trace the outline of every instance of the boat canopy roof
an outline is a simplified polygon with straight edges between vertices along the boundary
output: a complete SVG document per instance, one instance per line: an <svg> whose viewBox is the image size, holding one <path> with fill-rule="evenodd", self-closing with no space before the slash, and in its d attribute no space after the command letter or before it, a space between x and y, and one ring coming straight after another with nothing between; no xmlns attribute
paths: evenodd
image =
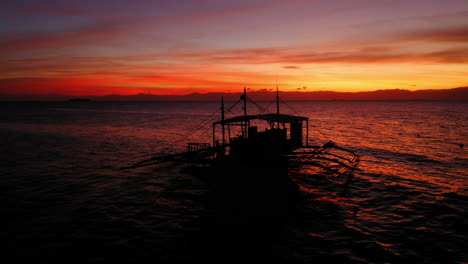
<svg viewBox="0 0 468 264"><path fill-rule="evenodd" d="M246 115L238 116L219 121L218 121L213 124L226 124L242 122L259 119L257 120L264 120L269 122L290 123L294 123L306 120L308 120L308 118L306 117L289 115L281 114L261 114L259 115Z"/></svg>

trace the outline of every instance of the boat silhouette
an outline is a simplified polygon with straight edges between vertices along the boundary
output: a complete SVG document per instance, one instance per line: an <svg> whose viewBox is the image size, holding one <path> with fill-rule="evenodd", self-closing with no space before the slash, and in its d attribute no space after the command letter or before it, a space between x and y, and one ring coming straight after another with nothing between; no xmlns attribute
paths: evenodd
<svg viewBox="0 0 468 264"><path fill-rule="evenodd" d="M207 207L209 212L203 217L200 233L191 245L189 251L194 253L196 259L238 263L247 260L274 263L291 263L292 255L284 252L275 250L288 225L297 214L297 209L301 203L299 187L290 175L292 171L306 168L316 168L321 176L330 177L343 176L346 180L345 188L352 178L353 172L359 162L359 156L354 152L341 147L330 141L320 146L309 145L309 118L301 115L289 115L280 113L280 103L278 89L276 99L276 113L268 113L265 108L255 114L248 111L247 102L251 102L244 87L244 93L235 104L243 104L243 113L226 118L225 112L231 112L232 107L226 109L222 97L219 119L212 123L211 142L188 142L186 151L165 155L159 155L124 168L127 169L159 165L168 161L171 165L175 162L182 165L181 171L206 183L208 191Z"/></svg>
<svg viewBox="0 0 468 264"><path fill-rule="evenodd" d="M122 168L129 169L155 165L168 162L177 162L188 165L184 170L200 177L207 181L218 181L231 172L243 174L258 169L257 175L249 180L253 181L268 173L260 173L269 170L287 172L291 166L310 166L321 168L323 173L327 176L344 176L351 177L359 162L359 155L352 151L337 145L334 141L329 141L322 145L309 145L309 118L305 116L284 114L280 113L280 101L278 87L276 93L276 113L270 113L262 107L260 113L249 113L247 106L248 101L259 106L253 101L249 99L245 88L239 100L226 110L222 96L219 120L212 123L212 142L188 142L186 151L164 155L159 155ZM239 103L243 104L243 113L227 118L225 113ZM215 174L224 176L211 176Z"/></svg>
<svg viewBox="0 0 468 264"><path fill-rule="evenodd" d="M91 99L85 98L72 98L67 101L72 102L87 102L91 101Z"/></svg>

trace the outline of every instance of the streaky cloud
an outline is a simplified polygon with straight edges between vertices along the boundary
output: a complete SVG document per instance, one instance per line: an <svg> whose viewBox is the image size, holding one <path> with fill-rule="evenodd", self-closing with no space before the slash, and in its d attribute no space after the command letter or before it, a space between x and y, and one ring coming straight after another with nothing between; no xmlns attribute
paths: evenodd
<svg viewBox="0 0 468 264"><path fill-rule="evenodd" d="M273 63L294 64L309 64L332 63L412 63L426 62L431 63L463 63L467 62L468 48L455 48L431 52L419 53L400 52L395 49L389 49L388 47L382 50L376 49L372 51L363 52L359 49L348 51L333 51L311 52L307 50L290 49L286 48L282 49L257 49L231 50L221 51L217 53L179 54L179 58L197 59L203 61L220 63L255 64L269 64ZM297 69L297 66L286 66L283 68ZM256 53L258 56L251 56Z"/></svg>
<svg viewBox="0 0 468 264"><path fill-rule="evenodd" d="M300 67L298 66L283 66L284 69L300 69Z"/></svg>
<svg viewBox="0 0 468 264"><path fill-rule="evenodd" d="M467 25L463 27L450 28L442 29L429 29L411 32L405 33L400 36L405 40L410 41L440 42L468 42L468 22Z"/></svg>

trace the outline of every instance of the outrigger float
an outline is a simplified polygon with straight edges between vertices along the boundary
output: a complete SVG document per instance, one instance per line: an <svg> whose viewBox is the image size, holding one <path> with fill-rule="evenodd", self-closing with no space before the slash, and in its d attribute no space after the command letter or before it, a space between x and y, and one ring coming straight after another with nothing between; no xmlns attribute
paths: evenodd
<svg viewBox="0 0 468 264"><path fill-rule="evenodd" d="M331 141L319 146L309 144L309 118L304 116L280 114L280 102L278 88L276 92L276 113L248 114L247 104L248 100L246 88L237 103L243 102L243 114L226 118L224 102L221 97L221 112L220 119L212 124L212 142L187 142L187 150L179 153L156 156L121 169L129 169L155 165L168 162L178 162L190 165L184 169L211 182L213 177L219 178L231 171L242 172L256 168L256 174L261 171L270 171L287 170L292 165L296 167L312 167L319 168L322 173L329 177L346 176L350 179L359 162L359 155L350 150L340 147ZM262 109L263 113L267 109Z"/></svg>

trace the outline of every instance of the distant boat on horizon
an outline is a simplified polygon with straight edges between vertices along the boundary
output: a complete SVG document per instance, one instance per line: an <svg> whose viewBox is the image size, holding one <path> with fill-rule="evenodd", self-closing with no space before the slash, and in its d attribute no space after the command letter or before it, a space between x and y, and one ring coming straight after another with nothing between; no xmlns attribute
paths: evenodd
<svg viewBox="0 0 468 264"><path fill-rule="evenodd" d="M91 101L91 99L83 98L72 98L68 100L71 102L86 102Z"/></svg>

